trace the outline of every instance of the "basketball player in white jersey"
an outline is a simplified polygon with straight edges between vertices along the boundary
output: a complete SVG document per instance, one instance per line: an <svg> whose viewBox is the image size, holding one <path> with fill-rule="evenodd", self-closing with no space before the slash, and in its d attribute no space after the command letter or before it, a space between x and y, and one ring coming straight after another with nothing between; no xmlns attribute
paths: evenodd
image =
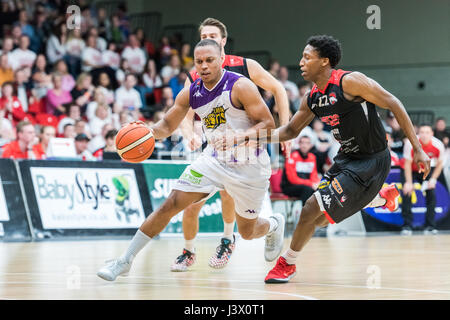
<svg viewBox="0 0 450 320"><path fill-rule="evenodd" d="M174 105L160 121L151 127L155 139L167 138L180 124L191 106L202 120L203 129L207 138L210 142L203 152L182 174L165 202L155 211L148 216L133 238L128 248L120 258L110 261L98 271L97 275L103 279L113 281L120 275L126 275L130 269L133 260L138 253L151 239L162 231L174 216L191 204L212 196L219 190L226 190L234 200L238 230L243 239L249 240L266 236L265 255L273 260L280 254L283 244L285 220L281 214L277 214L267 219L258 216L268 187L271 173L270 159L265 149L257 144L251 145L246 143L229 148L225 151L213 149L215 142L224 138L230 143L255 134L262 130L270 130L275 128L274 120L256 87L250 80L238 74L222 69L221 47L214 41L207 39L199 42L194 49L194 60L196 68L201 77L192 84L189 89L184 88L177 97Z"/></svg>
<svg viewBox="0 0 450 320"><path fill-rule="evenodd" d="M286 91L281 82L276 79L255 60L238 56L228 55L225 52L225 46L227 42L228 34L226 26L220 21L214 18L206 18L199 26L200 39L210 39L216 41L222 49L222 54L225 58L222 64L224 69L242 74L251 80L258 86L271 93L274 97L278 111L280 125L286 125L289 120L289 101ZM209 266L213 268L222 268L226 266L235 248L235 238L234 234L235 218L235 205L231 196L224 190L220 192L222 204L222 214L224 225L224 230L220 243L215 252L210 258L208 262ZM172 271L180 272L185 271L195 262L196 256L194 240L199 229L199 213L206 201L202 201L189 206L184 210L182 226L185 242L182 254L177 257L171 267ZM201 147L201 138L194 133L194 123L195 113L193 109L190 109L181 125L184 138L191 142L194 149ZM189 87L200 75L195 69L189 73L185 83L185 87ZM291 141L285 141L281 143L281 147L287 157L289 155ZM272 209L270 200L270 196L267 191L265 205L265 211L271 213Z"/></svg>

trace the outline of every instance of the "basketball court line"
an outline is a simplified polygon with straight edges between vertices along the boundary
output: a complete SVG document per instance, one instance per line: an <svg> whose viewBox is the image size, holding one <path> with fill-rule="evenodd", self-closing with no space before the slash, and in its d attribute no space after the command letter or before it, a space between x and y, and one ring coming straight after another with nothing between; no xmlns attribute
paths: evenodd
<svg viewBox="0 0 450 320"><path fill-rule="evenodd" d="M166 277L135 276L120 277L119 279L137 279L160 280L197 281L213 282L229 282L233 283L262 284L262 281L242 280L233 279L199 278ZM157 286L180 287L187 288L192 287L192 288L196 287L208 289L212 289L244 291L249 291L249 290L260 293L288 295L310 300L318 300L318 298L292 294L284 292L269 291L252 289L230 288L226 288L203 286L191 286L169 285L159 285ZM289 282L290 285L298 285L319 286L328 287L351 288L374 290L374 289L367 286L359 285L334 284L320 283L297 282ZM385 287L381 286L376 290L385 290L411 292L442 294L450 295L450 291L423 289L405 288ZM49 275L53 276L58 275L67 277L67 274L43 273L0 273L0 275L27 275L32 276L45 275ZM13 284L22 284L26 283L33 284L52 284L49 282L10 282L0 281L0 285L6 283ZM156 286L158 285L156 284L117 282L122 285L133 284ZM81 286L86 285L91 285L99 287L97 283L88 283L81 281ZM80 274L80 277L98 277L94 274ZM102 287L110 287L113 283L102 285Z"/></svg>
<svg viewBox="0 0 450 320"><path fill-rule="evenodd" d="M135 285L155 287L161 287L184 288L192 288L207 289L229 291L237 291L253 293L266 294L283 295L308 300L320 300L316 298L308 296L290 293L274 291L258 290L254 289L232 288L227 288L211 286L185 285L173 284L174 285L166 284L138 283L134 282L120 282L105 284L99 286L98 283L88 282L90 283L81 282L79 287L88 286L110 288L115 285L131 285L135 286ZM41 285L64 286L67 284L62 282L61 283L36 281L37 282L29 281L0 281L0 284L24 284ZM79 289L66 289L75 292ZM14 299L4 298L0 298L0 299L11 300L16 300Z"/></svg>

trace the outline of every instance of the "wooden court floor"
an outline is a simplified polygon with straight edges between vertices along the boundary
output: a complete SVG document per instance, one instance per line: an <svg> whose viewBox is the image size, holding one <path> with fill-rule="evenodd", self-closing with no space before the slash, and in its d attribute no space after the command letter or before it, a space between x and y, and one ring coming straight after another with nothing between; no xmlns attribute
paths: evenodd
<svg viewBox="0 0 450 320"><path fill-rule="evenodd" d="M239 238L235 252L228 266L220 270L211 269L207 264L209 256L214 251L218 241L217 237L201 237L197 239L197 261L190 271L182 273L170 273L170 266L184 245L181 237L163 237L150 243L137 257L128 277L122 277L113 283L104 281L96 276L96 271L108 259L119 256L128 245L129 240L22 243L0 243L0 299L83 299L94 300L123 299L168 299L172 300L191 299L195 300L274 299L280 300L299 299L450 299L450 235L425 236L415 235L411 237L394 236L313 238L302 253L297 265L297 275L287 284L265 284L263 280L267 272L274 264L265 261L263 255L263 239L248 241ZM285 242L285 249L289 243L288 237Z"/></svg>

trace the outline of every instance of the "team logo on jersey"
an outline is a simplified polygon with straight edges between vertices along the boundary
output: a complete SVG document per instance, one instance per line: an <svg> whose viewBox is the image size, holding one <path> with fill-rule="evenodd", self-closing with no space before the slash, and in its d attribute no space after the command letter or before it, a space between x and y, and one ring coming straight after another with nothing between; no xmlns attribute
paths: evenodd
<svg viewBox="0 0 450 320"><path fill-rule="evenodd" d="M331 205L331 199L330 195L322 195L322 199L323 201L327 207L329 209Z"/></svg>
<svg viewBox="0 0 450 320"><path fill-rule="evenodd" d="M333 92L329 94L329 101L331 105L333 105L337 102L337 98L335 93Z"/></svg>
<svg viewBox="0 0 450 320"><path fill-rule="evenodd" d="M331 183L333 188L335 189L338 194L342 194L343 190L338 180L335 177Z"/></svg>
<svg viewBox="0 0 450 320"><path fill-rule="evenodd" d="M340 123L339 115L337 114L332 114L334 115L330 115L322 117L321 116L321 121L324 122L333 127L339 125Z"/></svg>
<svg viewBox="0 0 450 320"><path fill-rule="evenodd" d="M218 128L221 124L225 124L226 120L225 113L228 109L224 109L224 106L220 106L213 108L213 111L203 118L203 121L207 129L214 129Z"/></svg>

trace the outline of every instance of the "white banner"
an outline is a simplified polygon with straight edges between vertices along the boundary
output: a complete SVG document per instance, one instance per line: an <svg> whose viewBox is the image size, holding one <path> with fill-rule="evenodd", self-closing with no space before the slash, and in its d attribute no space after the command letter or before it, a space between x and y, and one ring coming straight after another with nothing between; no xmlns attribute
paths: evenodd
<svg viewBox="0 0 450 320"><path fill-rule="evenodd" d="M1 176L0 178L0 221L8 221L10 220L9 213L8 211L4 193L2 179L1 181Z"/></svg>
<svg viewBox="0 0 450 320"><path fill-rule="evenodd" d="M145 218L134 169L93 168L63 168L31 167L30 169L34 188L42 222L43 229L104 229L137 228L141 225Z"/></svg>

